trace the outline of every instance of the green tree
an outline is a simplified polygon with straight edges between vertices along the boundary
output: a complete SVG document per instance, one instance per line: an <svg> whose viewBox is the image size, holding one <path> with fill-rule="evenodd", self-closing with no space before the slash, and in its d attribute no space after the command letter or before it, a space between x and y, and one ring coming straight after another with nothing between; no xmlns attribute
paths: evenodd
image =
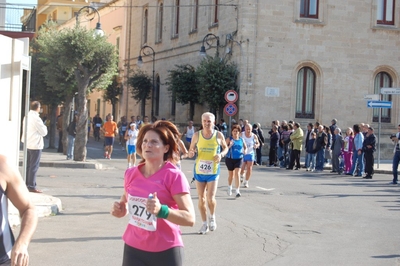
<svg viewBox="0 0 400 266"><path fill-rule="evenodd" d="M238 71L237 65L229 61L225 58L219 58L217 53L215 57L208 56L201 61L200 65L196 69L200 91L199 90L200 102L207 103L213 113L221 117L223 113L223 107L225 106L226 102L224 98L225 93L229 90L236 90L237 86L236 82Z"/></svg>
<svg viewBox="0 0 400 266"><path fill-rule="evenodd" d="M122 93L123 91L123 87L119 77L117 75L112 78L112 82L104 91L103 97L104 101L109 102L112 106L112 114L115 118L116 113L116 109L115 111L116 106L119 101L119 97Z"/></svg>
<svg viewBox="0 0 400 266"><path fill-rule="evenodd" d="M66 98L71 99L73 95L77 92L76 101L78 119L74 155L74 160L83 162L86 158L87 124L88 114L86 106L86 97L89 92L95 88L102 89L106 88L111 82L117 70L117 57L115 47L111 44L107 42L106 37L95 35L93 30L88 30L82 27L77 26L73 28L65 28L60 30L56 30L46 27L43 28L44 33L38 36L38 42L41 53L41 59L44 64L43 71L47 85L53 88L58 88L65 91ZM69 121L69 119L64 119L64 121Z"/></svg>
<svg viewBox="0 0 400 266"><path fill-rule="evenodd" d="M144 118L145 114L145 110L146 100L150 99L151 97L151 92L153 88L153 86L152 82L150 78L147 74L140 70L136 70L136 72L135 70L130 78L129 77L128 84L132 87L131 90L132 96L136 101L136 103L141 103L141 114Z"/></svg>
<svg viewBox="0 0 400 266"><path fill-rule="evenodd" d="M64 77L59 78L59 86L55 87L49 86L46 81L45 72L44 68L47 64L40 45L38 41L38 38L33 40L30 44L30 48L32 60L31 79L30 95L32 100L39 100L44 105L48 105L50 113L50 127L48 135L49 137L49 148L55 148L56 130L56 124L58 105L59 105L66 101L67 96L66 92L74 87L75 83L71 79L66 82ZM57 25L53 22L49 22L37 34L42 38L49 38L49 32L56 29ZM64 143L64 149L66 146L66 134L63 135Z"/></svg>
<svg viewBox="0 0 400 266"><path fill-rule="evenodd" d="M186 64L188 65L176 65L176 69L168 71L169 73L167 80L168 89L175 100L177 102L184 105L189 103L190 108L189 115L189 120L193 120L195 104L197 103L201 103L199 100L199 91L196 85L198 81L195 68L193 66Z"/></svg>

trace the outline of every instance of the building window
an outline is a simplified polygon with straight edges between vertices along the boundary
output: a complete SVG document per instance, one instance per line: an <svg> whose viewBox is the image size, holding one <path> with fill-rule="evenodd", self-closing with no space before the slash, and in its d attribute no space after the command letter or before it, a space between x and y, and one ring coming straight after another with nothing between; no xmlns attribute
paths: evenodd
<svg viewBox="0 0 400 266"><path fill-rule="evenodd" d="M394 15L395 5L394 0L377 0L377 24L394 25Z"/></svg>
<svg viewBox="0 0 400 266"><path fill-rule="evenodd" d="M318 19L318 14L319 0L301 0L300 5L300 17L303 18L309 18Z"/></svg>
<svg viewBox="0 0 400 266"><path fill-rule="evenodd" d="M158 13L157 20L158 18L157 25L157 42L161 42L162 40L163 22L163 3L161 2L160 1L158 9Z"/></svg>
<svg viewBox="0 0 400 266"><path fill-rule="evenodd" d="M309 118L314 119L315 113L314 107L315 103L315 91L316 77L315 73L312 69L308 67L303 67L305 68L300 69L298 73L297 80L296 105L296 113L295 118Z"/></svg>
<svg viewBox="0 0 400 266"><path fill-rule="evenodd" d="M159 115L159 107L160 89L160 77L158 76L157 75L156 82L154 96L153 102L154 110L154 115L157 116Z"/></svg>
<svg viewBox="0 0 400 266"><path fill-rule="evenodd" d="M175 0L174 16L173 33L173 37L175 37L179 35L179 26L180 8L180 0Z"/></svg>
<svg viewBox="0 0 400 266"><path fill-rule="evenodd" d="M144 13L143 26L143 44L146 44L147 43L148 29L148 9L145 9Z"/></svg>
<svg viewBox="0 0 400 266"><path fill-rule="evenodd" d="M97 107L96 105L97 109L95 111L97 112L95 113L100 115L100 99L97 99Z"/></svg>
<svg viewBox="0 0 400 266"><path fill-rule="evenodd" d="M192 16L191 27L191 31L197 31L198 27L198 22L199 4L199 0L193 0Z"/></svg>
<svg viewBox="0 0 400 266"><path fill-rule="evenodd" d="M380 94L380 89L383 87L388 88L392 87L392 79L390 75L388 73L384 72L379 72L375 78L374 85L374 93L376 94ZM381 122L390 123L391 121L391 116L390 109L388 108L373 108L373 122L378 122L379 120L379 110L381 110ZM391 101L392 97L393 96L389 95L385 94L386 95L382 95L382 101Z"/></svg>
<svg viewBox="0 0 400 266"><path fill-rule="evenodd" d="M213 0L215 1L214 4L213 20L213 24L217 24L218 22L218 0Z"/></svg>

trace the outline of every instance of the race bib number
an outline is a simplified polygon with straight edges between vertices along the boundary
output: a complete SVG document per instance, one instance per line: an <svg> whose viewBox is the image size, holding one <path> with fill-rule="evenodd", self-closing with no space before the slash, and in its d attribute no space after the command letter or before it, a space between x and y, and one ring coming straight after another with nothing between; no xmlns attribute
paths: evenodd
<svg viewBox="0 0 400 266"><path fill-rule="evenodd" d="M209 175L213 174L214 165L214 161L206 160L199 160L198 167L198 173L200 174Z"/></svg>
<svg viewBox="0 0 400 266"><path fill-rule="evenodd" d="M148 231L156 231L157 225L157 220L156 216L146 211L146 206L147 198L136 197L134 196L129 195L128 197L129 215L129 223L134 226L141 228Z"/></svg>
<svg viewBox="0 0 400 266"><path fill-rule="evenodd" d="M101 127L101 123L96 123L96 125L95 123L96 127Z"/></svg>

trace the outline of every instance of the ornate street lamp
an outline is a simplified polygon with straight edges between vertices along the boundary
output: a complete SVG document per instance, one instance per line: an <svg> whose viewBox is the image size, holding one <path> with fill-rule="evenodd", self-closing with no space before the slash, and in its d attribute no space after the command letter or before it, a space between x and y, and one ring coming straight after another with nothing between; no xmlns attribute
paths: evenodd
<svg viewBox="0 0 400 266"><path fill-rule="evenodd" d="M207 47L211 47L213 39L216 39L217 43L216 44L216 49L217 47L216 53L217 57L219 55L218 50L219 45L220 47L219 37L211 33L209 33L203 38L202 45L200 49L199 54L200 56L204 57L206 56L206 52L205 43L209 46ZM212 37L214 38L211 38Z"/></svg>
<svg viewBox="0 0 400 266"><path fill-rule="evenodd" d="M142 47L139 53L137 64L137 65L140 69L143 65L142 54L145 56L152 55L153 67L152 72L153 70L152 82L153 80L153 86L151 94L152 99L151 114L151 119L153 119L154 115L154 109L155 101L154 97L155 91L155 54L156 54L153 48L147 45L146 45ZM152 51L152 53L149 52L151 51L146 51L146 49Z"/></svg>
<svg viewBox="0 0 400 266"><path fill-rule="evenodd" d="M91 6L83 6L76 14L76 24L78 27L79 23L79 16L82 11L83 13L83 9L84 11L85 9L88 16L91 9L93 11L97 14L98 18L98 22L96 23L95 34L98 36L104 36L104 32L101 28L100 17L100 15L97 9ZM89 21L91 21L93 20L95 16L91 17L93 18L89 18Z"/></svg>

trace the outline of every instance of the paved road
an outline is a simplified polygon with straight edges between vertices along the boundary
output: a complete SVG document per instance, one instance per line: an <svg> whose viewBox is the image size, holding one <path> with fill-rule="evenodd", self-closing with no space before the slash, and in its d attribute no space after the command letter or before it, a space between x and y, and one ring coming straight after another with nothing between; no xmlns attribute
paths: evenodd
<svg viewBox="0 0 400 266"><path fill-rule="evenodd" d="M218 205L217 210L218 229L203 236L195 234L202 224L196 208L196 225L192 228L183 227L182 231L185 245L186 265L192 266L209 265L247 265L251 266L264 265L400 265L400 234L398 229L400 213L400 186L388 186L391 176L378 174L371 180L325 173L321 174L255 166L249 189L242 189L242 197L238 199L226 195L227 171L223 166L217 194ZM59 215L41 218L30 247L31 266L56 265L60 266L81 265L101 265L108 266L121 265L123 243L121 237L128 220L114 218L109 213L112 202L118 200L123 190L123 174L126 166L123 151L117 150L112 160L98 159L105 166L103 170L41 167L39 171L38 184L46 193L62 199L64 211ZM186 159L183 163L183 170L190 180L193 161ZM93 144L91 154L97 153L101 154L101 148ZM197 194L192 184L192 197L197 207Z"/></svg>

